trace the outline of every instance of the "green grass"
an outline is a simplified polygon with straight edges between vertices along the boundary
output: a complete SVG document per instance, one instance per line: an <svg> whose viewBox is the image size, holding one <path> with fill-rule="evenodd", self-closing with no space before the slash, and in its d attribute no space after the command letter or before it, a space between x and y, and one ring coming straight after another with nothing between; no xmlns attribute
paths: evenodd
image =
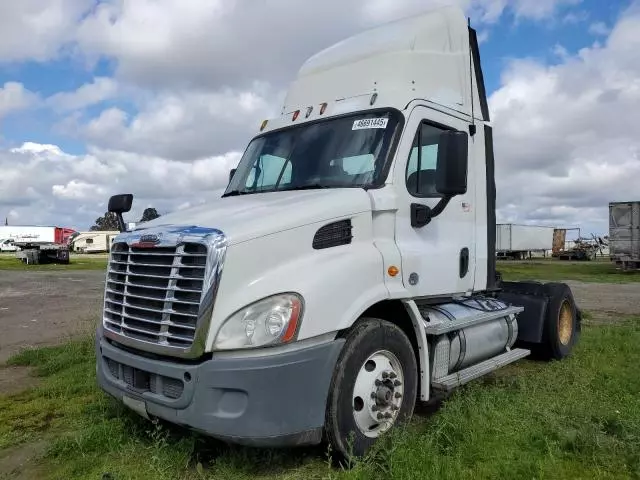
<svg viewBox="0 0 640 480"><path fill-rule="evenodd" d="M349 470L331 467L324 447L289 450L265 450L228 446L180 429L170 429L141 419L101 393L95 386L95 366L92 340L24 352L9 360L12 365L31 366L42 382L35 388L11 397L0 397L0 449L49 437L50 447L37 466L38 478L185 479L296 479L377 480L425 478L454 479L534 478L539 479L597 478L618 479L640 478L640 318L627 320L616 326L585 327L579 344L572 357L562 362L543 363L526 360L456 391L434 414L419 408L410 426L384 438L369 456Z"/></svg>
<svg viewBox="0 0 640 480"><path fill-rule="evenodd" d="M503 276L503 280L521 280L525 279L555 281L561 281L574 280L588 282L619 283L640 282L640 272L617 270L615 264L605 260L578 262L563 261L555 259L534 259L523 261L512 261L506 260L497 262L497 269Z"/></svg>
<svg viewBox="0 0 640 480"><path fill-rule="evenodd" d="M8 254L4 253L0 255L0 270L49 271L91 270L102 270L106 269L107 261L107 256L72 255L70 259L70 263L66 265L60 264L27 265L15 257L13 253Z"/></svg>

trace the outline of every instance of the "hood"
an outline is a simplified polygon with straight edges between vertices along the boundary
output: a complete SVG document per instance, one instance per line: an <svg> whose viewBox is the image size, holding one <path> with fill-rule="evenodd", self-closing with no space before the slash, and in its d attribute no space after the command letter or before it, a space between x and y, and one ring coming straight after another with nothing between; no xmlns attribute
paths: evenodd
<svg viewBox="0 0 640 480"><path fill-rule="evenodd" d="M133 231L141 231L151 227L156 228L171 225L192 226L213 228L223 231L230 245L266 235L291 229L312 223L329 220L372 210L369 194L361 188L331 189L260 193L220 198L199 206L171 213L137 226Z"/></svg>

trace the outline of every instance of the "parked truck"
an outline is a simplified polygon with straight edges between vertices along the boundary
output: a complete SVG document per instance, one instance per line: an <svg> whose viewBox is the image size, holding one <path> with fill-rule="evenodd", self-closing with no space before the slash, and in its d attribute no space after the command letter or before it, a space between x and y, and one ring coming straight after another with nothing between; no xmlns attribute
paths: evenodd
<svg viewBox="0 0 640 480"><path fill-rule="evenodd" d="M70 228L54 226L0 226L0 238L11 239L14 247L16 247L16 257L25 263L30 264L48 263L52 262L63 263L69 263L69 244L76 232Z"/></svg>
<svg viewBox="0 0 640 480"><path fill-rule="evenodd" d="M610 259L624 270L636 269L640 269L640 201L634 201L632 202L610 202L609 207L609 251Z"/></svg>
<svg viewBox="0 0 640 480"><path fill-rule="evenodd" d="M258 446L308 445L328 441L341 456L361 455L391 427L409 420L417 401L427 402L534 352L542 359L563 359L570 354L579 334L581 317L569 287L563 283L502 282L496 272L496 225L493 139L476 35L459 8L447 7L361 33L309 58L290 87L279 117L265 121L246 149L222 197L211 203L170 214L123 232L114 241L107 270L103 317L96 336L97 376L100 387L143 417L163 419L229 442ZM108 203L125 231L123 214L131 209L133 194L113 196Z"/></svg>
<svg viewBox="0 0 640 480"><path fill-rule="evenodd" d="M541 253L545 255L553 250L554 232L554 227L510 224L498 224L496 228L496 250L499 257L517 259L523 259L535 252Z"/></svg>

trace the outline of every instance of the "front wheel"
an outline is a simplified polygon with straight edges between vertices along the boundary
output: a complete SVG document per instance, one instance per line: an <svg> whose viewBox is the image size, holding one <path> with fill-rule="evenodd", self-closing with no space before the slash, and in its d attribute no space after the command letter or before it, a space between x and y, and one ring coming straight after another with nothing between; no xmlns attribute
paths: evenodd
<svg viewBox="0 0 640 480"><path fill-rule="evenodd" d="M417 370L415 354L410 341L404 332L393 323L381 319L363 318L348 335L334 372L330 388L325 423L325 430L329 441L334 449L345 458L363 455L377 439L394 425L410 420L415 405L417 389Z"/></svg>

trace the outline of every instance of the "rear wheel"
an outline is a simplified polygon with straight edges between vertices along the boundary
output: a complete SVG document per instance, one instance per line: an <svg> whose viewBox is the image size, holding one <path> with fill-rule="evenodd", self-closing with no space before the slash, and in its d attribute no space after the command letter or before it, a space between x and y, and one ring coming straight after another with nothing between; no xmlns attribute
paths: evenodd
<svg viewBox="0 0 640 480"><path fill-rule="evenodd" d="M549 283L544 286L547 294L550 298L544 325L543 338L539 353L544 357L548 359L562 359L568 356L571 352L577 340L580 329L580 324L579 313L570 289L566 284L558 283Z"/></svg>
<svg viewBox="0 0 640 480"><path fill-rule="evenodd" d="M379 319L363 318L348 335L335 369L330 388L325 423L325 431L333 449L345 458L363 455L377 439L395 425L406 421L411 417L415 405L417 388L417 372L415 355L410 340L400 328L392 323Z"/></svg>

